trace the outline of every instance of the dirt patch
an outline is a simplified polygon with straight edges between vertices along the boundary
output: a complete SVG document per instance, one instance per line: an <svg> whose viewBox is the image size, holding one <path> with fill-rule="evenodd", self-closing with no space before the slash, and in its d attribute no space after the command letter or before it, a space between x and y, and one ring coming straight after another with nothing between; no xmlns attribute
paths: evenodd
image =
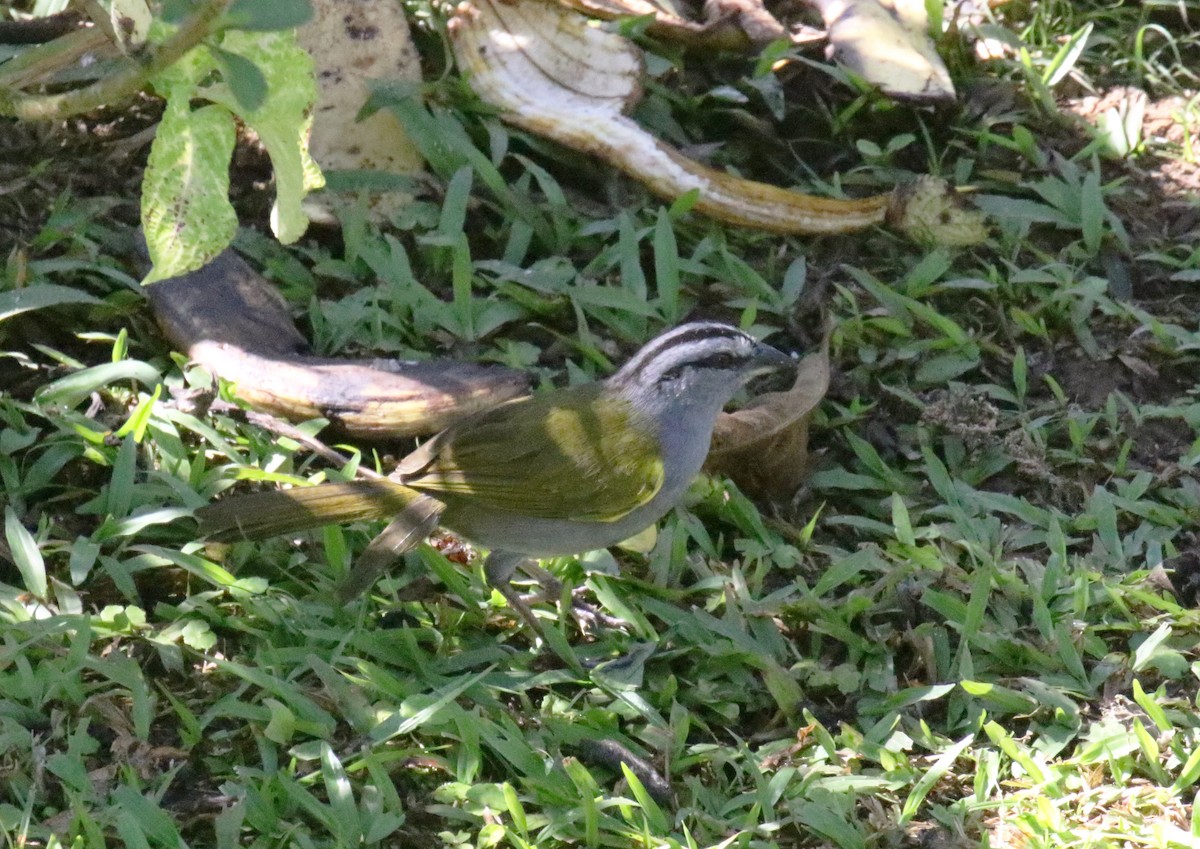
<svg viewBox="0 0 1200 849"><path fill-rule="evenodd" d="M1071 99L1062 104L1065 111L1078 116L1095 127L1123 120L1130 122L1141 111L1142 119L1136 133L1128 140L1135 146L1144 145L1144 153L1136 159L1137 169L1147 179L1153 182L1164 196L1200 198L1200 147L1192 151L1192 146L1200 140L1200 91L1152 101L1142 89L1126 86L1117 86L1099 95ZM1169 159L1158 154L1166 149L1174 155ZM1191 161L1187 161L1189 151L1193 153Z"/></svg>
<svg viewBox="0 0 1200 849"><path fill-rule="evenodd" d="M1096 410L1103 408L1112 393L1119 392L1138 404L1170 404L1196 385L1196 374L1190 365L1168 357L1156 341L1144 335L1135 335L1120 339L1109 339L1106 347L1112 352L1096 360L1077 347L1060 347L1030 358L1030 385L1036 385L1041 377L1048 374L1060 385L1070 401L1085 409Z"/></svg>
<svg viewBox="0 0 1200 849"><path fill-rule="evenodd" d="M1128 185L1109 201L1126 224L1135 243L1143 244L1195 235L1200 241L1200 92L1151 100L1142 89L1119 85L1099 95L1070 99L1061 104L1064 111L1081 119L1092 127L1112 127L1123 122L1133 130L1125 134L1134 150L1134 155L1119 162L1119 169ZM1139 112L1143 115L1140 124L1135 120Z"/></svg>
<svg viewBox="0 0 1200 849"><path fill-rule="evenodd" d="M1200 541L1195 534L1189 534L1177 541L1180 551L1179 555L1162 564L1168 571L1171 586L1180 604L1189 607L1200 607Z"/></svg>
<svg viewBox="0 0 1200 849"><path fill-rule="evenodd" d="M1195 429L1181 418L1157 418L1145 420L1130 428L1129 435L1134 445L1130 461L1143 469L1166 474L1179 463L1181 458L1189 451L1197 436Z"/></svg>

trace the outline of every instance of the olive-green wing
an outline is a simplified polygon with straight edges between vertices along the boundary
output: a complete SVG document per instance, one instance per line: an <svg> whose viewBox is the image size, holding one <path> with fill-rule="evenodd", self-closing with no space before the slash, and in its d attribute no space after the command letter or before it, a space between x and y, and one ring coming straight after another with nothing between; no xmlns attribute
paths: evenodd
<svg viewBox="0 0 1200 849"><path fill-rule="evenodd" d="M603 395L600 387L589 385L511 402L481 413L440 434L402 462L393 477L401 482L450 501L457 495L468 497L483 509L496 509L541 518L614 521L651 500L661 487L664 478L659 440L628 403Z"/></svg>

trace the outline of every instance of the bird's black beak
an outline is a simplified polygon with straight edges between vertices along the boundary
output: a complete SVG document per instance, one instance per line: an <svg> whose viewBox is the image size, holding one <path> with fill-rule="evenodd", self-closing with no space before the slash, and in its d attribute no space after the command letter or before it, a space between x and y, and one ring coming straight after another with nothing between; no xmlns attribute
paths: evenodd
<svg viewBox="0 0 1200 849"><path fill-rule="evenodd" d="M759 343L756 350L752 370L752 374L762 374L789 369L794 369L798 362L798 358L787 354L769 345Z"/></svg>

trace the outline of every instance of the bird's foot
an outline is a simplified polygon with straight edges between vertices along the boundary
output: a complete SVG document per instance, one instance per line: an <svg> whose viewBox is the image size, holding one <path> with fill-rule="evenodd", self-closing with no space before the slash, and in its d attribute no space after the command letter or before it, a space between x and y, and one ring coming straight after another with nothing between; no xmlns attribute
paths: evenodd
<svg viewBox="0 0 1200 849"><path fill-rule="evenodd" d="M540 591L528 598L557 604L563 595L563 585L555 576L531 559L506 551L493 551L484 563L485 574L489 584L500 592L509 604L535 633L544 640L545 635L526 599L521 597L512 586L510 581L518 565L538 583ZM570 602L571 612L582 633L590 634L600 627L617 629L626 624L575 596L583 591L579 589L572 596Z"/></svg>
<svg viewBox="0 0 1200 849"><path fill-rule="evenodd" d="M626 624L623 620L609 615L597 606L583 600L584 588L578 587L572 591L570 602L571 613L583 634L588 635L601 628L619 629ZM541 592L535 596L551 603L556 603L563 597L563 585L553 574L531 560L523 567L538 583Z"/></svg>

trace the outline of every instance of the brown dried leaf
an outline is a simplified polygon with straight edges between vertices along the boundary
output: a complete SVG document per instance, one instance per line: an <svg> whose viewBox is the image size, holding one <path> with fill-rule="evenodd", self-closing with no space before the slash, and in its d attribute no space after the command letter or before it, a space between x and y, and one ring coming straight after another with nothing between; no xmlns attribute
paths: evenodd
<svg viewBox="0 0 1200 849"><path fill-rule="evenodd" d="M711 26L722 24L732 24L750 40L752 44L761 45L789 37L787 29L766 9L762 0L705 0L703 12L706 21L711 22Z"/></svg>
<svg viewBox="0 0 1200 849"><path fill-rule="evenodd" d="M789 498L799 487L807 473L808 425L812 412L827 393L829 382L828 330L819 350L800 361L793 387L786 391L763 394L738 412L722 414L716 424L705 470L710 473L728 476L749 496L777 500Z"/></svg>
<svg viewBox="0 0 1200 849"><path fill-rule="evenodd" d="M603 20L618 20L634 17L653 16L646 31L656 38L695 47L737 51L747 51L751 46L785 36L780 25L776 22L777 34L765 35L767 31L752 15L749 19L749 29L736 14L707 16L703 23L683 16L672 3L655 0L559 0L560 5ZM760 5L759 0L730 0ZM769 16L763 9L762 14Z"/></svg>

